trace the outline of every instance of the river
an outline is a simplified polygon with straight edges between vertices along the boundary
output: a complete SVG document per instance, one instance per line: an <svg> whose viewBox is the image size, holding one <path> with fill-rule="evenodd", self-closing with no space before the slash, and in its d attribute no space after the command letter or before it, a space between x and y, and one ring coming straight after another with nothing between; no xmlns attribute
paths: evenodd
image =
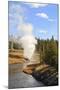
<svg viewBox="0 0 60 90"><path fill-rule="evenodd" d="M16 88L25 88L36 87L40 87L45 85L41 82L39 81L38 81L31 75L25 74L27 73L22 72L22 64L10 64L9 67L9 89Z"/></svg>

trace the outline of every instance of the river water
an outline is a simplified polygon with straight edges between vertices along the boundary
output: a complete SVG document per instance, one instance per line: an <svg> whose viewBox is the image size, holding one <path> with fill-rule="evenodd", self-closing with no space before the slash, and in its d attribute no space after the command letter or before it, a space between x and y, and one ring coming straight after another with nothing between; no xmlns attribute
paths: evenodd
<svg viewBox="0 0 60 90"><path fill-rule="evenodd" d="M40 87L45 85L41 82L39 81L38 81L31 75L25 74L27 73L22 72L22 64L14 64L12 65L13 64L9 65L9 89L16 88L23 88L36 87Z"/></svg>

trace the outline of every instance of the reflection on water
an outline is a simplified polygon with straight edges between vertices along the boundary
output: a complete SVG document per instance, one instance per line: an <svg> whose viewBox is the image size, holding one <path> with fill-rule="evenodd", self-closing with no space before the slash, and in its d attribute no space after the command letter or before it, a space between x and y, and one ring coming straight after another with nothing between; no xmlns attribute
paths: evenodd
<svg viewBox="0 0 60 90"><path fill-rule="evenodd" d="M23 64L12 64L14 65L9 65L9 88L22 88L35 87L43 86L43 84L42 83L37 81L30 75L26 74L23 72L22 73Z"/></svg>

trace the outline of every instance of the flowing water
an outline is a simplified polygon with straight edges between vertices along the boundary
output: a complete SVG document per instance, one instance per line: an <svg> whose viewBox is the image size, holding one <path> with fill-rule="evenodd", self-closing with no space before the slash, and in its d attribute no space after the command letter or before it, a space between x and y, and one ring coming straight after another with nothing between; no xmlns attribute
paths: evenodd
<svg viewBox="0 0 60 90"><path fill-rule="evenodd" d="M23 88L36 87L40 87L45 85L41 82L39 82L31 75L29 75L23 72L22 71L23 64L10 64L9 67L9 86L10 90L12 88Z"/></svg>

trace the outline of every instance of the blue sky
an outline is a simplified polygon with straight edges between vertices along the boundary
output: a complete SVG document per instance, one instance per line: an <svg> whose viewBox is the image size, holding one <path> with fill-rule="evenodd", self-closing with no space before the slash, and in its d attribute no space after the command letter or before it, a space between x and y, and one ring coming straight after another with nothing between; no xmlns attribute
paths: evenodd
<svg viewBox="0 0 60 90"><path fill-rule="evenodd" d="M36 37L41 39L45 39L49 38L49 40L52 36L53 35L55 39L58 39L58 5L56 4L43 4L39 3L41 4L33 3L27 3L15 1L9 1L9 6L7 7L9 7L8 11L9 25L9 33L10 35L19 36L24 36L22 35L31 33Z"/></svg>

